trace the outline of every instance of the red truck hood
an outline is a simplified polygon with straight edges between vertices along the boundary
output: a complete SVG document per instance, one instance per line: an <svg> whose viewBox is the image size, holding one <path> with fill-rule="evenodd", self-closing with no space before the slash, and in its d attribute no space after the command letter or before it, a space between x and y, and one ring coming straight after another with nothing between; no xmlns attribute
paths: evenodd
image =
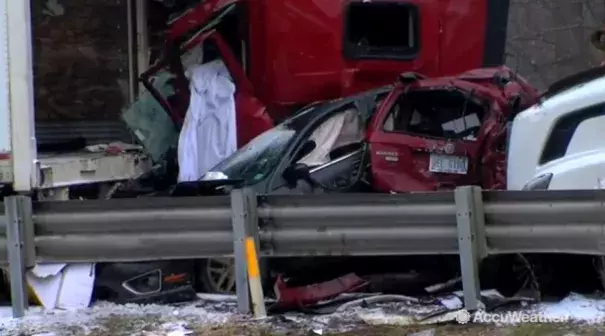
<svg viewBox="0 0 605 336"><path fill-rule="evenodd" d="M242 1L240 0L206 0L187 10L180 15L169 22L168 34L168 38L172 40L178 39L180 37L195 29L202 29L214 16L221 14L219 13L229 5Z"/></svg>

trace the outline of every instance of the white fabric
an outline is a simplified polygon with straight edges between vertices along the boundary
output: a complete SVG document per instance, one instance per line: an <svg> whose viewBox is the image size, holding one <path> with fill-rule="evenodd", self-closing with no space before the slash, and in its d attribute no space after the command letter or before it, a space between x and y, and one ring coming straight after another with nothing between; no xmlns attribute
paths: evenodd
<svg viewBox="0 0 605 336"><path fill-rule="evenodd" d="M203 63L203 49L202 45L197 45L181 56L181 62L184 68L188 69L193 66L196 66Z"/></svg>
<svg viewBox="0 0 605 336"><path fill-rule="evenodd" d="M358 113L356 109L349 109L331 117L314 130L309 139L315 141L316 147L314 150L298 161L298 163L303 163L309 166L318 166L330 162L329 154L333 149L356 142L356 138L362 135L357 132L359 129Z"/></svg>
<svg viewBox="0 0 605 336"><path fill-rule="evenodd" d="M204 64L195 66L187 71L187 75L190 79L190 85L191 97L189 106L179 138L178 147L179 181L193 181L199 179L214 166L237 150L235 103L234 99L235 87L224 64L220 59Z"/></svg>

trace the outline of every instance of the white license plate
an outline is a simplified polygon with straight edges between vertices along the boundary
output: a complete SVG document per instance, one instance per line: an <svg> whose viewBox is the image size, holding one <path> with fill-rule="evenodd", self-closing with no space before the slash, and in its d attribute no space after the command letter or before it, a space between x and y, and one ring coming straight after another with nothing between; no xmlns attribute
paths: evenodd
<svg viewBox="0 0 605 336"><path fill-rule="evenodd" d="M460 174L464 175L467 174L468 168L468 158L464 156L460 156L437 154L431 154L430 157L429 168L430 172L441 173L456 174Z"/></svg>

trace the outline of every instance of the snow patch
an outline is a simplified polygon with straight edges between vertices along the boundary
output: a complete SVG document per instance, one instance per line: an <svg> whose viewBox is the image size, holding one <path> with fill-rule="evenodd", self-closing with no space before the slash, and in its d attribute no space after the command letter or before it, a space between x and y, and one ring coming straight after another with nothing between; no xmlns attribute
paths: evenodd
<svg viewBox="0 0 605 336"><path fill-rule="evenodd" d="M145 305L128 304L121 305L105 302L101 302L89 308L72 310L44 310L38 307L34 307L28 310L26 316L20 319L15 319L11 317L12 312L9 306L0 310L0 334L5 335L28 334L26 335L39 334L76 335L85 335L95 330L116 328L127 329L122 331L140 332L144 330L161 332L156 335L168 335L175 336L186 335L186 325L220 325L228 322L235 317L231 312L218 312L198 304L193 304L181 306ZM152 332L146 335L154 335Z"/></svg>
<svg viewBox="0 0 605 336"><path fill-rule="evenodd" d="M541 314L546 318L558 319L563 318L567 318L572 321L591 324L599 324L605 322L605 299L590 298L576 293L572 293L564 299L558 302L552 303L539 303L531 306L531 310Z"/></svg>

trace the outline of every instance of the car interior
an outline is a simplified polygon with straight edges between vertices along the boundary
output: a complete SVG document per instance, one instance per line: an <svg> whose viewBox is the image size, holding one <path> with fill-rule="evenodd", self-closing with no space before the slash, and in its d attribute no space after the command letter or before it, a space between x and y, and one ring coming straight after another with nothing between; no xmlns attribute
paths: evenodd
<svg viewBox="0 0 605 336"><path fill-rule="evenodd" d="M402 96L392 109L383 126L384 130L388 132L401 132L436 138L456 139L470 141L475 141L478 137L481 125L485 115L485 108L481 103L459 91L453 90L427 90L410 92Z"/></svg>
<svg viewBox="0 0 605 336"><path fill-rule="evenodd" d="M319 187L324 190L337 189L342 188L346 189L355 174L359 169L363 154L362 146L365 132L359 111L354 105L350 105L320 123L309 136L306 142L299 150L293 161L293 165L298 167L305 166L309 173L308 179L304 183L312 189Z"/></svg>
<svg viewBox="0 0 605 336"><path fill-rule="evenodd" d="M351 147L357 145L357 149L364 138L364 130L362 126L358 110L354 107L350 107L332 116L323 122L312 132L307 141L313 141L315 145L314 149L296 162L304 164L310 167L316 167L321 166L351 151Z"/></svg>

